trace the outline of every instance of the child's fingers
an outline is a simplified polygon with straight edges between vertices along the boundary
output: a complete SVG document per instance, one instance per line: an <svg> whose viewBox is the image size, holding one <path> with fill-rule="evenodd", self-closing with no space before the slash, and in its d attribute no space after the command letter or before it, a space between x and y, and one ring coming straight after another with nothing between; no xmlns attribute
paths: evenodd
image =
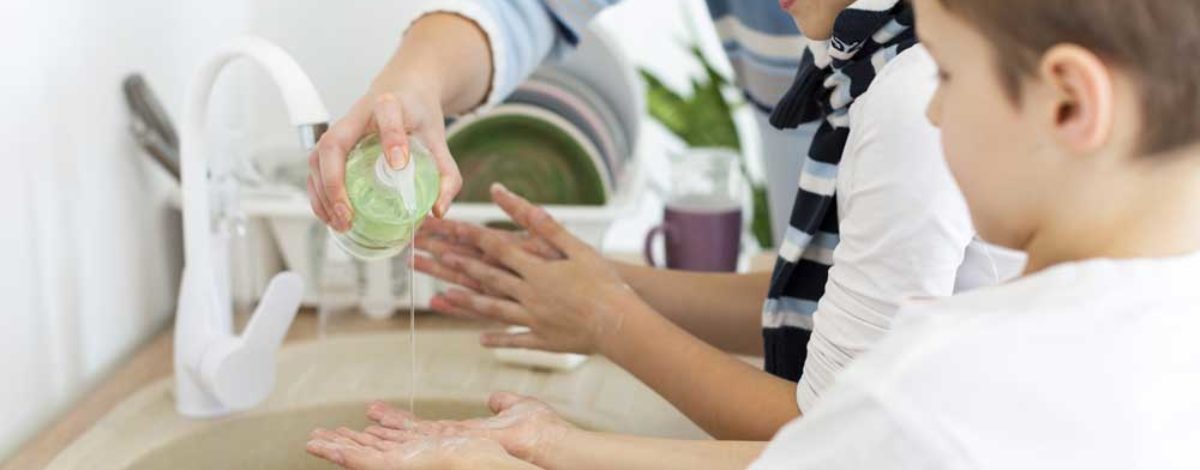
<svg viewBox="0 0 1200 470"><path fill-rule="evenodd" d="M413 427L420 419L408 411L395 408L382 401L374 401L368 405L366 414L369 419L384 425L401 428L406 428Z"/></svg>
<svg viewBox="0 0 1200 470"><path fill-rule="evenodd" d="M341 466L345 460L340 451L340 446L323 440L315 439L308 441L304 449L310 454Z"/></svg>
<svg viewBox="0 0 1200 470"><path fill-rule="evenodd" d="M509 392L501 391L491 394L488 400L488 406L494 413L498 414L503 412L523 401L531 398Z"/></svg>
<svg viewBox="0 0 1200 470"><path fill-rule="evenodd" d="M489 233L484 233L479 238L479 247L488 256L506 267L511 269L519 274L524 275L540 263L539 259L521 247L519 243L514 243L505 237Z"/></svg>
<svg viewBox="0 0 1200 470"><path fill-rule="evenodd" d="M442 260L448 267L458 270L482 284L485 288L502 294L510 298L519 299L525 298L526 286L522 280L511 273L478 260L471 259L448 253Z"/></svg>
<svg viewBox="0 0 1200 470"><path fill-rule="evenodd" d="M355 470L375 470L389 468L382 452L375 449L356 445L351 447L344 448L339 450L343 460L340 464L348 469Z"/></svg>
<svg viewBox="0 0 1200 470"><path fill-rule="evenodd" d="M430 306L432 310L440 314L443 314L451 317L479 321L492 321L488 317L481 315L468 308L464 308L459 306L447 299L445 295L439 294L430 299Z"/></svg>
<svg viewBox="0 0 1200 470"><path fill-rule="evenodd" d="M530 322L529 314L518 304L511 301L490 296L470 293L456 289L445 292L445 298L457 307L469 310L475 314L487 319L513 325L527 326Z"/></svg>
<svg viewBox="0 0 1200 470"><path fill-rule="evenodd" d="M413 268L420 272L427 274L441 280L462 286L466 288L478 291L483 288L480 282L461 271L453 268L430 257L418 255L413 258Z"/></svg>
<svg viewBox="0 0 1200 470"><path fill-rule="evenodd" d="M437 256L441 256L447 253L454 253L464 256L477 258L482 256L482 252L474 246L459 243L451 241L438 237L419 236L415 238L416 249L417 248Z"/></svg>
<svg viewBox="0 0 1200 470"><path fill-rule="evenodd" d="M367 427L364 432L377 438L386 441L400 444L425 437L422 433L412 430L396 429L385 426L375 425Z"/></svg>
<svg viewBox="0 0 1200 470"><path fill-rule="evenodd" d="M546 349L542 343L532 332L510 333L504 331L482 332L480 339L481 345L488 348L513 348L543 350Z"/></svg>
<svg viewBox="0 0 1200 470"><path fill-rule="evenodd" d="M492 198L515 222L523 227L533 235L545 239L554 247L568 256L574 256L582 254L592 248L572 235L541 208L531 203L510 191L501 184L493 183L491 190Z"/></svg>
<svg viewBox="0 0 1200 470"><path fill-rule="evenodd" d="M344 427L342 427L337 429L337 433L353 441L362 446L377 449L375 450L386 451L389 447L385 445L385 442L377 437L366 433L354 431Z"/></svg>

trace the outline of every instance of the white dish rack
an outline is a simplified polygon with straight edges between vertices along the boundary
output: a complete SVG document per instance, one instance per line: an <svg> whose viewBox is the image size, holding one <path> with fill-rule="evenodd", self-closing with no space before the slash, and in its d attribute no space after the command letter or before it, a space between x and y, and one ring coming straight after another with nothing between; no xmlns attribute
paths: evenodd
<svg viewBox="0 0 1200 470"><path fill-rule="evenodd" d="M239 206L247 219L264 221L288 269L301 274L305 281L303 305L318 306L321 294L315 283L317 268L314 264L315 243L326 243L323 249L327 256L345 256L326 235L325 226L312 213L306 193L290 188L255 189L247 188L240 191ZM614 219L635 209L646 186L636 158L632 167L611 201L602 206L545 206L547 212L579 238L596 247L601 246ZM383 315L395 309L408 307L407 257L373 262L361 262L365 280L361 293L363 310L369 314ZM459 203L452 205L447 218L477 224L510 221L507 215L495 204ZM428 308L431 297L445 288L444 284L418 272L412 285L416 308Z"/></svg>

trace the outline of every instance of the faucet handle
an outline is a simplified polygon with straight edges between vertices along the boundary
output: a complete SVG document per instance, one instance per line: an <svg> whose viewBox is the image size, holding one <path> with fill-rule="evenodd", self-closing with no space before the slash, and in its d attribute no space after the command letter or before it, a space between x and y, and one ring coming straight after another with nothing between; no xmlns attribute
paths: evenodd
<svg viewBox="0 0 1200 470"><path fill-rule="evenodd" d="M254 313L241 336L243 341L256 348L265 347L272 351L276 350L282 343L300 305L303 292L303 281L300 275L290 271L285 271L274 276L268 285Z"/></svg>
<svg viewBox="0 0 1200 470"><path fill-rule="evenodd" d="M282 343L299 307L303 290L303 281L299 275L291 272L283 272L275 276L268 285L259 304L241 336L219 339L207 348L201 361L200 371L209 392L226 407L235 411L251 408L266 399L274 388L275 374L275 352Z"/></svg>

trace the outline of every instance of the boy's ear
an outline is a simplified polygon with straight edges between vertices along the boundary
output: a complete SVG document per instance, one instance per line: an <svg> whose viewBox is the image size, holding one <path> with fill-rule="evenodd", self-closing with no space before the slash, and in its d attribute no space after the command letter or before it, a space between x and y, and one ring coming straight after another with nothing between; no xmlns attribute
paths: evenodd
<svg viewBox="0 0 1200 470"><path fill-rule="evenodd" d="M1056 137L1065 147L1076 153L1090 153L1105 145L1113 131L1115 99L1112 76L1105 62L1090 51L1074 45L1056 45L1043 55L1040 66L1041 79L1048 86L1051 97L1050 110Z"/></svg>

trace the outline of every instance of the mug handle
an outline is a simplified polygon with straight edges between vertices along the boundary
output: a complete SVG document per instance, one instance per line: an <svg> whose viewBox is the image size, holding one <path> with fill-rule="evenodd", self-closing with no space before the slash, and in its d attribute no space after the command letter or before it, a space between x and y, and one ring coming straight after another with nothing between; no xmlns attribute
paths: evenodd
<svg viewBox="0 0 1200 470"><path fill-rule="evenodd" d="M644 242L644 248L643 252L646 263L650 266L656 268L660 266L655 261L653 255L653 245L655 238L665 233L665 224L659 224L651 229L646 235Z"/></svg>

